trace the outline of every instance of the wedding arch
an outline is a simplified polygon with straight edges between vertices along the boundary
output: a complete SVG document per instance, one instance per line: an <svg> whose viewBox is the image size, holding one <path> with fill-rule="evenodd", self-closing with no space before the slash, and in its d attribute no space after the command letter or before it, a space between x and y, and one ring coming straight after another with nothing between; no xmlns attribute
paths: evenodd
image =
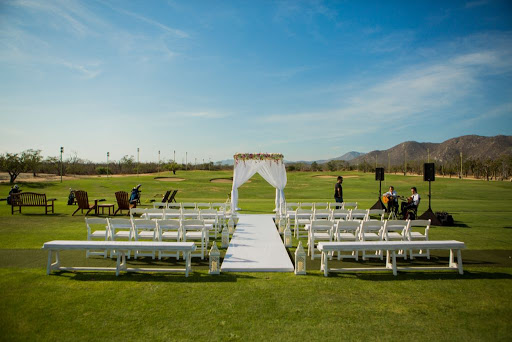
<svg viewBox="0 0 512 342"><path fill-rule="evenodd" d="M266 153L246 154L238 153L234 155L234 171L231 196L231 204L233 209L238 209L238 188L250 179L255 173L259 173L269 184L276 188L275 207L277 213L284 204L285 200L284 192L284 188L287 182L286 171L282 154L272 153Z"/></svg>

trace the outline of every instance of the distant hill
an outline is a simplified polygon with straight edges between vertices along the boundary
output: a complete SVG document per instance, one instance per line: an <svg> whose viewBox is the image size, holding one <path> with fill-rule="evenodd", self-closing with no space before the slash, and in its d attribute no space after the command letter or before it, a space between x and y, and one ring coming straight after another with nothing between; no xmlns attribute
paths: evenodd
<svg viewBox="0 0 512 342"><path fill-rule="evenodd" d="M350 161L351 164L366 162L374 165L377 156L377 162L381 165L387 165L389 156L389 161L391 165L403 164L405 155L407 161L417 161L426 162L429 149L431 162L456 161L462 151L464 159L485 159L489 158L494 159L504 155L512 155L512 136L506 136L500 135L491 137L487 137L475 135L468 135L447 140L441 143L436 143L409 141L399 144L387 150L376 150L355 158Z"/></svg>
<svg viewBox="0 0 512 342"><path fill-rule="evenodd" d="M311 164L314 162L321 164L328 162L332 160L340 160L349 161L360 156L364 155L364 153L356 152L357 151L353 151L349 152L344 154L344 155L337 157L325 160L305 161L304 160L298 161L287 161L285 160L286 163L298 163Z"/></svg>
<svg viewBox="0 0 512 342"><path fill-rule="evenodd" d="M227 159L225 160L217 161L216 164L220 163L220 165L227 165L231 166L234 165L234 159Z"/></svg>
<svg viewBox="0 0 512 342"><path fill-rule="evenodd" d="M365 154L366 153L355 152L357 151L353 151L346 153L344 155L334 158L328 160L337 160L350 161Z"/></svg>

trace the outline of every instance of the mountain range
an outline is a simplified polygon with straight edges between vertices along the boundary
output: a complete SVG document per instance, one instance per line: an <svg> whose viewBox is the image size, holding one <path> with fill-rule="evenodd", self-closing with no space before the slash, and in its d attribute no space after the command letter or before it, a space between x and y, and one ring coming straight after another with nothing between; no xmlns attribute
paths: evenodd
<svg viewBox="0 0 512 342"><path fill-rule="evenodd" d="M395 165L404 163L404 158L408 161L417 161L426 162L429 157L431 162L446 162L458 160L461 152L464 159L494 159L504 155L512 155L512 136L507 136L501 135L489 137L474 135L467 135L450 139L440 143L436 143L409 141L401 143L386 150L375 150L351 160L351 164L366 162L374 164L376 159L379 164L388 164Z"/></svg>
<svg viewBox="0 0 512 342"><path fill-rule="evenodd" d="M478 159L497 158L503 155L512 155L512 136L500 135L489 137L474 135L467 135L450 139L440 143L407 141L394 146L386 150L375 150L368 153L364 153L353 151L346 153L341 156L325 160L307 161L289 161L285 160L286 163L301 163L310 164L314 162L321 164L334 160L342 160L354 164L366 162L374 164L377 157L378 164L388 164L395 165L404 163L404 157L408 161L427 161L430 155L430 161L436 161L440 162L457 160L462 152L464 159ZM228 159L217 162L223 165L234 165L234 159Z"/></svg>

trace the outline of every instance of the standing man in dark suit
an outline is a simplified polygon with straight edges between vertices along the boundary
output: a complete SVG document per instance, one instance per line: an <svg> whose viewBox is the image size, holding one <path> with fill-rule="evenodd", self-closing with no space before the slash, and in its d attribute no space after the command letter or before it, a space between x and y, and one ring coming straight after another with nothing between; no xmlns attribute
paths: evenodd
<svg viewBox="0 0 512 342"><path fill-rule="evenodd" d="M343 201L343 191L342 186L343 178L342 176L338 176L337 178L337 182L335 185L335 192L334 197L336 202L338 203L342 203Z"/></svg>

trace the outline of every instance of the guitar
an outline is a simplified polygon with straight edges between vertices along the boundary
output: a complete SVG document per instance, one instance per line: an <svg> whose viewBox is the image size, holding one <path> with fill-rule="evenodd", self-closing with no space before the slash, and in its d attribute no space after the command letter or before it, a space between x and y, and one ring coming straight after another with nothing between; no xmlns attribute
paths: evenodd
<svg viewBox="0 0 512 342"><path fill-rule="evenodd" d="M409 203L412 203L413 199L412 196L405 198L407 197L402 196L398 196L399 199L405 202L406 200L408 204Z"/></svg>

